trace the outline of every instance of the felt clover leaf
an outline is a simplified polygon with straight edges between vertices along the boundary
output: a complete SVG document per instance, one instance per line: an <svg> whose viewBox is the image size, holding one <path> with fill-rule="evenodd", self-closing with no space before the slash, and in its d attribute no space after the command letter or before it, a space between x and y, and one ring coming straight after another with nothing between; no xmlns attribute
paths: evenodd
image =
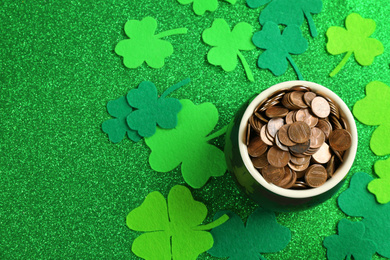
<svg viewBox="0 0 390 260"><path fill-rule="evenodd" d="M364 238L373 241L377 247L376 252L384 257L390 258L390 221L389 223L390 215L390 203L386 204L380 204L376 202L374 195L367 190L367 184L374 179L366 173L359 172L354 174L350 182L350 187L338 196L338 204L342 211L350 216L359 217L363 217L362 223L366 226L366 230L364 234Z"/></svg>
<svg viewBox="0 0 390 260"><path fill-rule="evenodd" d="M149 260L159 259L164 260L179 260L196 259L198 255L208 250L213 244L213 239L211 234L207 231L223 223L228 220L228 216L224 215L210 224L204 225L200 225L207 216L207 207L202 203L194 200L189 189L183 186L177 185L170 190L168 197L168 205L162 194L156 191L149 194L140 206L129 213L126 222L128 227L132 230L146 232L135 239L132 245L132 250L134 254L144 259Z"/></svg>
<svg viewBox="0 0 390 260"><path fill-rule="evenodd" d="M390 157L389 159L380 161L377 161L374 166L376 175L378 175L380 179L375 179L368 184L368 190L375 195L378 202L382 204L386 204L386 203L390 202Z"/></svg>
<svg viewBox="0 0 390 260"><path fill-rule="evenodd" d="M202 15L207 11L213 12L214 11L218 8L218 0L178 0L179 3L183 5L185 5L193 3L193 9L196 15ZM237 0L224 0L227 2L231 4L235 4Z"/></svg>
<svg viewBox="0 0 390 260"><path fill-rule="evenodd" d="M306 39L302 35L300 28L295 25L291 25L285 28L281 35L278 25L272 22L267 22L261 31L255 33L252 40L256 46L262 49L266 49L266 51L259 56L258 63L258 67L271 70L275 76L279 76L286 72L288 66L286 59L289 61L298 76L299 80L304 80L298 68L294 62L290 54L300 54L306 51L308 44Z"/></svg>
<svg viewBox="0 0 390 260"><path fill-rule="evenodd" d="M326 237L323 244L327 249L327 258L330 260L351 259L352 254L355 260L363 260L365 259L370 260L376 251L376 244L372 241L364 238L363 236L365 232L365 225L361 222L352 222L342 218L338 225L338 231L339 235L334 235Z"/></svg>
<svg viewBox="0 0 390 260"><path fill-rule="evenodd" d="M107 133L111 142L116 143L120 142L125 136L127 134L128 138L136 142L138 142L141 138L135 130L130 129L126 122L127 116L132 113L132 109L127 102L125 97L120 97L120 98L108 102L107 107L108 113L112 116L117 118L104 121L102 125L102 130Z"/></svg>
<svg viewBox="0 0 390 260"><path fill-rule="evenodd" d="M149 161L151 168L159 172L169 172L181 164L181 171L184 179L192 188L199 188L203 186L211 176L222 176L226 171L226 164L223 151L207 142L225 133L226 127L210 135L208 135L214 128L218 121L218 112L214 105L210 103L204 103L200 105L195 105L189 100L180 100L182 108L178 115L178 125L172 130L157 129L156 133L151 137L145 139L146 144L150 147L151 151Z"/></svg>
<svg viewBox="0 0 390 260"><path fill-rule="evenodd" d="M207 252L216 257L229 257L228 260L251 260L266 259L259 253L268 253L280 251L285 248L291 239L291 233L289 229L277 223L273 212L258 208L249 216L245 227L241 219L241 218L234 213L229 211L218 212L213 219L218 219L225 214L229 215L229 220L224 224L212 229L211 233L214 239L214 246Z"/></svg>
<svg viewBox="0 0 390 260"><path fill-rule="evenodd" d="M165 97L190 81L191 80L187 79L176 84L165 91L160 98L158 97L157 88L152 82L146 81L141 83L138 88L130 91L127 96L127 100L132 107L138 109L127 116L127 122L130 128L137 131L140 136L149 137L153 135L156 131L156 124L160 126L161 128L170 129L174 128L178 123L177 115L181 109L181 104L179 100L174 98L167 98Z"/></svg>
<svg viewBox="0 0 390 260"><path fill-rule="evenodd" d="M146 17L140 21L136 20L131 20L126 23L124 29L126 34L130 39L120 41L115 48L115 52L120 56L123 56L123 62L126 67L131 68L136 68L140 66L145 62L152 68L161 68L164 64L164 59L173 53L173 48L171 43L161 39L161 38L177 34L186 34L188 29L184 28L175 29L163 32L156 35L155 34L157 27L157 21L151 17Z"/></svg>
<svg viewBox="0 0 390 260"><path fill-rule="evenodd" d="M365 19L356 13L351 13L346 19L345 25L346 29L337 26L333 26L328 29L326 34L328 38L327 49L330 54L334 55L338 55L346 52L347 53L339 64L330 74L331 77L335 76L347 62L350 56L354 53L355 58L358 63L363 66L368 66L372 64L375 56L381 55L384 51L384 48L382 44L379 40L372 38L368 38L374 33L376 26L375 21L371 19Z"/></svg>
<svg viewBox="0 0 390 260"><path fill-rule="evenodd" d="M247 62L240 50L251 50L255 48L251 40L253 34L251 25L244 22L238 23L231 31L229 26L225 20L221 19L215 19L212 25L212 27L205 30L202 35L203 41L207 44L214 47L208 52L207 57L210 64L217 66L221 66L224 71L233 71L237 65L237 56L241 61L249 80L254 81L253 75Z"/></svg>
<svg viewBox="0 0 390 260"><path fill-rule="evenodd" d="M370 147L375 154L381 156L390 154L390 87L383 83L378 81L370 82L366 87L366 97L361 100L356 102L353 108L353 114L359 121L367 125L380 125L373 133L370 142Z"/></svg>
<svg viewBox="0 0 390 260"><path fill-rule="evenodd" d="M263 25L268 22L273 22L277 24L283 24L287 26L294 25L301 26L304 21L304 16L307 19L310 32L313 37L317 37L317 30L311 14L317 14L321 12L322 8L322 0L293 0L295 1L287 0L247 0L248 6L252 8L256 8L260 6L268 4L262 11L260 15L260 24Z"/></svg>

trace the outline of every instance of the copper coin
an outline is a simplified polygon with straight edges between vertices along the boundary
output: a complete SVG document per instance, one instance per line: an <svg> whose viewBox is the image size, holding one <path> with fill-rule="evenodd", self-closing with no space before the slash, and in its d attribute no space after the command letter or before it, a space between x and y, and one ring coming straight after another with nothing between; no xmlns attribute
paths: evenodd
<svg viewBox="0 0 390 260"><path fill-rule="evenodd" d="M295 121L293 121L294 111L290 111L286 116L285 118L286 124L291 124Z"/></svg>
<svg viewBox="0 0 390 260"><path fill-rule="evenodd" d="M351 147L352 142L352 138L351 134L347 131L343 129L337 129L330 134L329 139L329 143L332 148L337 151L344 151Z"/></svg>
<svg viewBox="0 0 390 260"><path fill-rule="evenodd" d="M253 114L260 120L265 123L268 123L268 120L264 117L260 114L262 113L256 112Z"/></svg>
<svg viewBox="0 0 390 260"><path fill-rule="evenodd" d="M305 164L301 165L296 165L290 162L288 164L289 167L293 170L297 172L301 172L306 170L309 166L310 165L310 161L307 161Z"/></svg>
<svg viewBox="0 0 390 260"><path fill-rule="evenodd" d="M279 180L280 181L273 183L276 185L280 187L282 187L290 183L293 176L291 175L293 175L291 169L290 169L287 167L285 167L284 170L284 174L283 178Z"/></svg>
<svg viewBox="0 0 390 260"><path fill-rule="evenodd" d="M313 116L310 114L308 115L304 121L305 123L309 125L310 129L311 128L315 127L318 122L319 119L317 117Z"/></svg>
<svg viewBox="0 0 390 260"><path fill-rule="evenodd" d="M251 158L251 160L255 168L260 169L265 167L269 165L267 158L267 154L265 152L264 154L256 158Z"/></svg>
<svg viewBox="0 0 390 260"><path fill-rule="evenodd" d="M327 163L331 158L331 154L330 149L327 143L323 143L323 144L320 148L316 153L312 155L313 160L318 163L323 164Z"/></svg>
<svg viewBox="0 0 390 260"><path fill-rule="evenodd" d="M308 162L310 162L311 156L298 157L292 156L291 156L290 160L293 164L298 165L303 165L307 163Z"/></svg>
<svg viewBox="0 0 390 260"><path fill-rule="evenodd" d="M307 189L308 187L305 182L300 181L296 181L291 188L294 189Z"/></svg>
<svg viewBox="0 0 390 260"><path fill-rule="evenodd" d="M327 174L326 170L323 166L318 164L313 164L315 165L310 166L307 171L305 175L305 178L306 184L310 186L311 187L318 187L322 185L326 182L327 178Z"/></svg>
<svg viewBox="0 0 390 260"><path fill-rule="evenodd" d="M275 141L276 146L280 149L284 151L289 152L289 148L281 143L279 139L278 134L277 133L275 136L274 142Z"/></svg>
<svg viewBox="0 0 390 260"><path fill-rule="evenodd" d="M306 109L301 109L296 112L295 117L295 121L300 121L304 122L309 115L309 111L306 107Z"/></svg>
<svg viewBox="0 0 390 260"><path fill-rule="evenodd" d="M297 176L297 179L303 178L305 176L306 170L306 169L302 171L295 171Z"/></svg>
<svg viewBox="0 0 390 260"><path fill-rule="evenodd" d="M332 115L328 118L330 118L330 121L334 130L341 129L343 129L343 127L339 121L335 116Z"/></svg>
<svg viewBox="0 0 390 260"><path fill-rule="evenodd" d="M301 85L297 85L290 88L292 89L289 90L294 91L302 91L304 92L311 91L311 89L309 87Z"/></svg>
<svg viewBox="0 0 390 260"><path fill-rule="evenodd" d="M349 133L349 126L346 120L342 117L340 117L340 121L342 124L342 125L346 131L347 130Z"/></svg>
<svg viewBox="0 0 390 260"><path fill-rule="evenodd" d="M304 92L298 91L293 91L295 92L291 92L291 94L290 98L293 105L299 108L307 108L307 106L303 99Z"/></svg>
<svg viewBox="0 0 390 260"><path fill-rule="evenodd" d="M248 146L248 152L250 156L254 157L258 157L265 153L267 150L268 146L261 140L260 136L254 136L250 141L250 142Z"/></svg>
<svg viewBox="0 0 390 260"><path fill-rule="evenodd" d="M284 124L284 119L282 118L273 118L268 122L267 127L268 132L273 138L277 132Z"/></svg>
<svg viewBox="0 0 390 260"><path fill-rule="evenodd" d="M268 138L268 140L272 142L273 144L275 140L274 141L274 137L271 136L268 131L268 127L264 128L266 129L265 133L267 138Z"/></svg>
<svg viewBox="0 0 390 260"><path fill-rule="evenodd" d="M261 140L265 143L270 146L274 145L273 144L272 140L269 140L267 136L266 131L267 125L264 125L261 130L260 133Z"/></svg>
<svg viewBox="0 0 390 260"><path fill-rule="evenodd" d="M313 99L317 96L314 92L309 92L311 91L305 93L303 98L305 102L308 106L311 106L311 103Z"/></svg>
<svg viewBox="0 0 390 260"><path fill-rule="evenodd" d="M280 186L283 188L287 189L292 187L296 181L297 180L297 176L296 172L292 170L287 167L285 167L285 172L288 171L290 171L292 175L291 176L290 183L289 181L286 185Z"/></svg>
<svg viewBox="0 0 390 260"><path fill-rule="evenodd" d="M247 146L249 145L250 141L251 127L249 123L247 125L246 140L246 142L245 140Z"/></svg>
<svg viewBox="0 0 390 260"><path fill-rule="evenodd" d="M249 120L249 123L254 131L258 133L260 133L260 131L263 125L259 119L254 115L252 115Z"/></svg>
<svg viewBox="0 0 390 260"><path fill-rule="evenodd" d="M274 146L270 148L267 154L267 159L270 164L276 167L283 167L287 165L290 160L290 153L282 150L275 146Z"/></svg>
<svg viewBox="0 0 390 260"><path fill-rule="evenodd" d="M320 148L325 141L325 135L323 131L318 128L314 127L313 129L312 127L310 141L311 141L310 148L315 149Z"/></svg>
<svg viewBox="0 0 390 260"><path fill-rule="evenodd" d="M269 107L265 112L266 116L270 118L280 118L284 117L288 114L289 110L284 107L278 106L271 106L273 107Z"/></svg>
<svg viewBox="0 0 390 260"><path fill-rule="evenodd" d="M332 156L330 160L327 164L326 169L328 178L334 177L333 176L335 168L334 156Z"/></svg>
<svg viewBox="0 0 390 260"><path fill-rule="evenodd" d="M307 142L310 138L311 133L311 129L310 128L306 123L298 121L290 125L290 126L288 129L288 135L291 140L296 143L303 143Z"/></svg>
<svg viewBox="0 0 390 260"><path fill-rule="evenodd" d="M291 140L288 136L288 129L290 125L288 124L284 124L279 130L277 134L279 140L283 145L288 146L293 146L297 144Z"/></svg>
<svg viewBox="0 0 390 260"><path fill-rule="evenodd" d="M334 156L335 154L336 156L340 161L341 162L343 162L343 153L344 153L343 151L339 151L335 150L331 147L330 146L332 153L333 151Z"/></svg>
<svg viewBox="0 0 390 260"><path fill-rule="evenodd" d="M308 150L310 146L310 140L309 140L305 143L299 144L289 147L289 148L292 154L293 152L296 157L296 154L302 154Z"/></svg>
<svg viewBox="0 0 390 260"><path fill-rule="evenodd" d="M272 183L278 182L284 177L284 173L285 171L284 167L275 167L271 165L269 165L267 166L261 170L261 172L263 177L267 182Z"/></svg>
<svg viewBox="0 0 390 260"><path fill-rule="evenodd" d="M312 101L311 103L311 107L312 111L317 117L324 118L329 116L330 112L330 107L328 101L322 97L315 97Z"/></svg>
<svg viewBox="0 0 390 260"><path fill-rule="evenodd" d="M326 139L326 140L328 139L331 132L332 132L333 128L329 121L325 119L320 119L317 124L316 127L320 129L324 132Z"/></svg>

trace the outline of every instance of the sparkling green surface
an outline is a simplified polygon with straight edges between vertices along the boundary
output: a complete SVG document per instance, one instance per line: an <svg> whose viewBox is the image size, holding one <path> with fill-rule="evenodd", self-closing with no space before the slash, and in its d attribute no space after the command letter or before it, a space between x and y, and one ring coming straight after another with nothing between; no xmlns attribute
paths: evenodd
<svg viewBox="0 0 390 260"><path fill-rule="evenodd" d="M137 259L131 252L132 241L139 235L126 227L125 219L127 214L141 203L148 193L158 190L166 197L171 187L177 184L185 184L178 168L170 173L156 173L148 165L149 150L143 140L137 143L127 140L113 145L101 130L101 122L111 118L106 109L107 102L123 95L146 79L155 83L160 92L189 76L192 82L173 93L172 97L191 99L194 103L213 102L221 113L217 130L227 124L239 106L251 96L276 83L297 79L291 66L281 77L274 77L270 71L256 69L256 61L262 50L258 49L246 52L246 58L254 74L255 82L249 83L241 66L229 73L207 63L206 54L210 48L201 41L201 32L212 25L213 18L223 18L230 24L247 21L257 31L261 29L258 20L260 9L250 9L240 0L234 5L221 1L216 12L197 17L189 5L180 5L176 0L106 1L18 1L4 0L0 5L0 130L0 259L81 258ZM388 35L390 21L388 0L363 1L359 0L324 0L323 12L313 16L318 32L316 39L310 37L306 21L301 27L310 47L304 54L293 57L305 79L326 86L338 94L351 109L356 101L364 98L364 86L375 79L390 85L390 39ZM266 259L325 259L325 249L322 245L323 238L335 233L338 221L347 216L336 206L336 197L308 211L277 215L278 222L292 230L292 241L282 252L274 254L265 254ZM141 19L146 16L156 17L159 25L157 33L174 28L188 27L188 34L165 38L173 45L174 53L166 59L166 65L161 69L152 69L144 65L134 70L125 68L120 57L113 52L116 44L125 37L123 28L126 20ZM342 59L344 55L332 56L326 52L326 31L329 26L344 26L344 17L353 12L375 20L378 27L372 36L384 43L385 53L375 59L374 64L363 68L351 59L333 79L328 76ZM230 176L226 176L211 179L202 189L192 191L195 199L204 203L210 211L205 223L211 222L214 214L222 209L232 210L245 220L257 206L240 194ZM389 157L376 157L369 148L369 138L375 128L357 123L359 134L358 154L351 173L362 171L372 174L372 166L375 161ZM214 259L205 252L199 259ZM222 149L223 137L215 141Z"/></svg>

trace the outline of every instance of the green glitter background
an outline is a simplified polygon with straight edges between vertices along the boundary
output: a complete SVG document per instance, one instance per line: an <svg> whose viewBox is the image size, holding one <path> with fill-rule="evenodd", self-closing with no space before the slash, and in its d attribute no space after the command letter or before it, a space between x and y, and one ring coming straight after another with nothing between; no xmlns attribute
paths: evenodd
<svg viewBox="0 0 390 260"><path fill-rule="evenodd" d="M155 173L148 164L149 149L143 140L136 144L127 139L118 144L112 144L101 130L101 123L110 118L106 110L107 102L125 94L144 80L153 81L161 93L170 86L190 76L192 82L174 93L173 97L192 99L194 103L213 102L221 114L216 130L228 123L239 106L251 96L276 83L297 79L290 65L285 75L276 78L269 71L256 68L256 61L262 50L243 52L255 75L255 83L249 82L240 63L235 71L228 73L207 63L206 54L210 47L201 42L201 32L212 25L213 18L224 18L232 26L241 21L249 22L256 30L260 29L258 19L261 8L252 10L241 0L233 6L221 0L218 11L197 17L189 5L183 7L175 0L58 1L7 0L0 2L0 59L0 188L0 259L38 259L61 258L94 259L98 258L119 259L138 259L131 252L132 241L139 235L126 227L125 216L140 204L148 193L157 190L166 196L173 185L185 184L178 168L169 173ZM313 16L319 35L314 39L309 36L306 20L301 28L310 45L305 54L292 56L306 80L313 81L328 87L340 96L351 109L356 101L364 97L364 86L377 79L389 85L390 40L388 36L390 20L389 0L364 1L360 0L324 0L323 12ZM292 230L292 240L282 252L264 255L268 259L325 259L326 251L322 244L324 237L335 234L338 221L347 216L338 208L335 197L323 204L307 211L277 215L278 222ZM161 69L151 69L144 64L140 68L131 70L124 67L121 59L113 51L116 44L125 37L123 29L126 20L141 19L146 16L153 16L160 22L157 32L187 26L189 34L167 37L174 47L174 54L166 59L166 65ZM375 20L378 27L372 36L382 41L386 53L376 58L374 64L368 67L359 66L352 57L341 72L334 79L327 76L342 59L344 55L332 56L325 51L326 31L329 26L344 26L345 17L353 12ZM230 176L211 179L202 189L192 191L195 199L204 202L209 210L207 223L217 211L225 209L232 210L245 219L257 206L238 192ZM357 123L359 138L358 154L350 173L361 171L372 173L372 164L380 158L374 155L369 148L369 140L374 128ZM204 252L199 259L215 259ZM215 141L219 147L223 148L223 137Z"/></svg>

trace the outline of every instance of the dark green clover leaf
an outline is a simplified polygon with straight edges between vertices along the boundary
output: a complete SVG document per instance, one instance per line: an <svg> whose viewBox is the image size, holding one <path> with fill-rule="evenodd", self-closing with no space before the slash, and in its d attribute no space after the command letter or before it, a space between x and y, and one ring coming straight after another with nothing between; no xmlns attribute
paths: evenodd
<svg viewBox="0 0 390 260"><path fill-rule="evenodd" d="M253 75L247 62L240 50L251 50L255 48L251 40L253 35L252 31L252 27L250 24L243 22L237 24L232 31L226 21L222 19L215 19L212 25L212 27L205 30L202 35L203 41L210 46L214 46L208 53L207 58L210 63L216 66L221 66L224 71L233 71L237 66L237 57L241 60L249 81L254 81Z"/></svg>
<svg viewBox="0 0 390 260"><path fill-rule="evenodd" d="M299 80L304 80L298 68L289 54L300 54L306 51L308 44L306 39L302 35L300 28L294 24L284 28L282 35L276 23L269 22L264 25L262 30L255 33L252 40L256 46L262 49L266 49L266 51L259 56L258 63L258 67L271 70L274 75L279 76L286 72L287 68L287 59L294 69L298 76Z"/></svg>
<svg viewBox="0 0 390 260"><path fill-rule="evenodd" d="M218 8L218 0L178 0L179 3L183 5L189 4L193 3L193 9L196 15L202 15L207 11L213 12L214 11ZM224 0L227 2L231 4L235 4L237 0Z"/></svg>
<svg viewBox="0 0 390 260"><path fill-rule="evenodd" d="M108 113L112 116L117 118L104 121L102 125L102 130L107 133L111 142L116 143L120 142L124 138L127 132L127 137L136 142L138 142L141 138L136 131L129 128L126 122L126 117L132 113L132 109L127 102L125 97L120 97L120 98L108 102L107 107Z"/></svg>
<svg viewBox="0 0 390 260"><path fill-rule="evenodd" d="M156 131L156 124L162 128L169 129L176 127L178 121L177 116L182 107L180 101L175 98L167 98L165 97L190 81L191 80L187 79L167 89L159 98L156 86L152 82L146 81L141 83L138 88L130 91L127 96L128 103L134 108L137 109L127 116L127 123L130 128L137 131L140 136L149 137L153 135Z"/></svg>
<svg viewBox="0 0 390 260"><path fill-rule="evenodd" d="M229 220L223 224L211 230L211 233L214 239L214 246L207 252L216 257L229 257L228 260L251 260L266 259L259 253L268 253L280 251L285 248L291 239L291 233L289 229L277 223L273 212L258 208L249 216L245 227L240 217L233 212L227 211L218 212L214 217L214 219L218 219L225 214L229 216Z"/></svg>
<svg viewBox="0 0 390 260"><path fill-rule="evenodd" d="M372 240L377 245L377 253L384 257L390 258L390 221L389 223L390 215L390 203L384 204L380 204L376 201L375 196L368 191L367 186L374 178L363 172L358 172L353 175L351 179L349 188L338 196L338 202L339 206L343 212L350 216L357 217L363 217L362 222L366 228L364 235L364 239Z"/></svg>
<svg viewBox="0 0 390 260"><path fill-rule="evenodd" d="M161 39L161 38L177 34L184 34L188 32L186 28L175 29L163 32L156 35L155 34L157 27L157 21L152 17L146 17L140 21L136 20L131 20L126 23L124 29L126 34L130 39L120 41L115 48L115 52L120 56L124 56L123 62L126 67L131 68L136 68L140 66L145 62L152 68L161 68L164 64L164 59L173 53L173 48L171 43Z"/></svg>
<svg viewBox="0 0 390 260"><path fill-rule="evenodd" d="M212 247L213 243L213 236L207 231L227 221L228 216L224 215L213 222L205 225L201 225L207 215L207 207L202 203L194 200L189 189L183 186L177 185L170 190L168 197L168 203L160 192L155 191L149 194L141 205L133 210L128 214L126 223L129 228L133 230L146 232L135 239L132 245L132 250L135 255L147 260L181 260L196 259L198 255L206 251Z"/></svg>
<svg viewBox="0 0 390 260"><path fill-rule="evenodd" d="M352 222L342 218L338 225L338 231L339 235L333 235L325 238L323 243L327 250L327 256L329 260L350 259L352 255L354 260L370 260L376 251L376 244L372 241L364 238L365 229L365 225L361 222Z"/></svg>
<svg viewBox="0 0 390 260"><path fill-rule="evenodd" d="M318 36L317 30L311 14L316 14L321 12L322 8L322 1L320 0L255 0L247 0L248 6L252 8L256 8L263 5L268 4L265 9L261 11L260 18L260 24L263 25L268 22L273 22L277 24L283 24L288 26L293 25L301 26L304 21L304 16L307 19L311 35L314 37Z"/></svg>

